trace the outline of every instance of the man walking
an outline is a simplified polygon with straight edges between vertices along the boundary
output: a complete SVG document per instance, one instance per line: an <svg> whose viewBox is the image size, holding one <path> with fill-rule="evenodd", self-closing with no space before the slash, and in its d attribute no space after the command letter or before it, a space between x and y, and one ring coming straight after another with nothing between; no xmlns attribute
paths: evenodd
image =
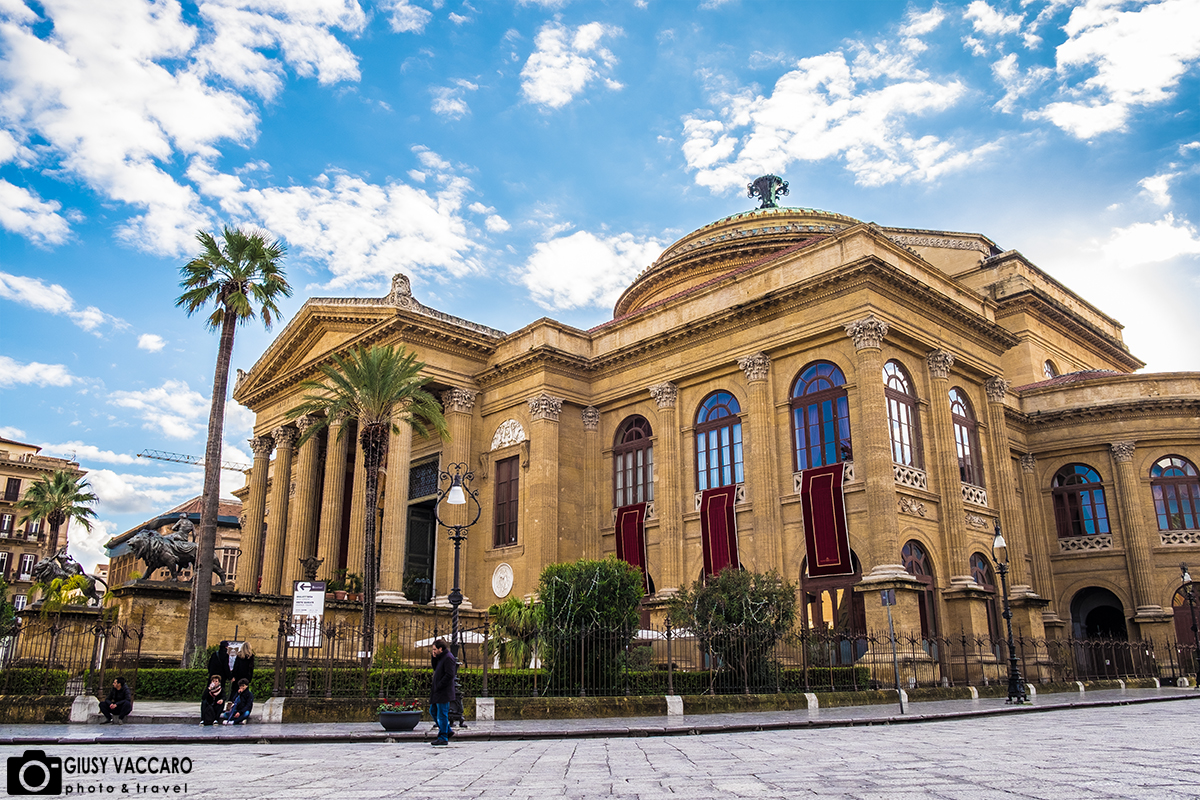
<svg viewBox="0 0 1200 800"><path fill-rule="evenodd" d="M437 739L432 742L432 746L446 746L452 734L449 718L449 705L454 698L457 663L446 642L440 638L435 640L431 648L433 671L432 688L430 700L432 712L437 722L439 731Z"/></svg>

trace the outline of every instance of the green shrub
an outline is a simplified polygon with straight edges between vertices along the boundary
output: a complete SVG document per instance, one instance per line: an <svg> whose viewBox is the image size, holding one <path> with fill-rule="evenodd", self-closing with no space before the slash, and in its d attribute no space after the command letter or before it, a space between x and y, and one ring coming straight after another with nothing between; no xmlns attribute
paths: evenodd
<svg viewBox="0 0 1200 800"><path fill-rule="evenodd" d="M19 695L60 695L65 692L68 676L66 670L52 669L48 671L42 667L12 667L0 673L0 687L4 694Z"/></svg>

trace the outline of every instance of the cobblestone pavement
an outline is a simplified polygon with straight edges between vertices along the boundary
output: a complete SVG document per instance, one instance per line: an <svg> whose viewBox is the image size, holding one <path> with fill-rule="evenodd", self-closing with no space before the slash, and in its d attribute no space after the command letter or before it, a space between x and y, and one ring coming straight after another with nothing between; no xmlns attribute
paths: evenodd
<svg viewBox="0 0 1200 800"><path fill-rule="evenodd" d="M519 741L456 741L446 748L433 748L423 742L204 745L124 744L44 747L50 757L64 758L64 791L117 797L138 795L306 800L333 798L599 798L853 798L857 800L1001 800L1087 800L1200 798L1200 739L1196 738L1198 702L1182 701L930 721L922 724L748 732L704 735ZM74 758L191 758L190 774L129 776L112 774L112 761L103 775L68 775ZM6 755L20 755L19 747L8 745Z"/></svg>

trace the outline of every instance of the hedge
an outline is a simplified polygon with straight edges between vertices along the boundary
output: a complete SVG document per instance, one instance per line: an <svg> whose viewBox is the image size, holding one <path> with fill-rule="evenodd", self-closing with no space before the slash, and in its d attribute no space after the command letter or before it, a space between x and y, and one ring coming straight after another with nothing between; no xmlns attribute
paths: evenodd
<svg viewBox="0 0 1200 800"><path fill-rule="evenodd" d="M40 667L12 667L0 673L0 689L4 694L17 695L60 695L65 693L68 675L66 670L51 669L47 675L47 669Z"/></svg>

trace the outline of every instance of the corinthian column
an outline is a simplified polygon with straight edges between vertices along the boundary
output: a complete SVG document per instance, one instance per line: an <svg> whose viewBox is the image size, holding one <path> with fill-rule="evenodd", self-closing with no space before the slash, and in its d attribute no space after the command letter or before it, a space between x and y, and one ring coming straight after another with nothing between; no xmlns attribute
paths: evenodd
<svg viewBox="0 0 1200 800"><path fill-rule="evenodd" d="M539 570L558 561L558 525L559 421L563 400L543 393L528 400L530 415L530 452L529 485L526 519L530 519L532 539L528 540L540 554Z"/></svg>
<svg viewBox="0 0 1200 800"><path fill-rule="evenodd" d="M254 456L250 479L250 484L241 539L241 553L238 564L236 587L239 592L254 594L258 593L258 582L261 571L261 556L270 455L274 445L274 438L267 436L261 436L248 440Z"/></svg>
<svg viewBox="0 0 1200 800"><path fill-rule="evenodd" d="M779 503L778 460L775 445L770 379L770 357L761 352L738 360L737 365L745 374L749 391L749 428L750 438L747 451L754 456L746 465L747 481L749 485L749 501L753 504L755 521L755 558L760 559L759 568L767 567L785 575L783 548L782 522Z"/></svg>
<svg viewBox="0 0 1200 800"><path fill-rule="evenodd" d="M313 435L301 445L295 471L295 499L289 514L289 523L286 542L281 590L285 593L290 592L293 582L304 577L300 560L314 554L319 495L317 462L319 453L319 437ZM298 431L301 437L319 420L307 414L296 420Z"/></svg>
<svg viewBox="0 0 1200 800"><path fill-rule="evenodd" d="M888 429L881 346L889 327L885 321L871 315L844 326L855 345L860 417L860 423L854 433L854 460L856 474L864 477L868 515L868 555L871 567L868 579L884 579L907 575L901 563L894 476Z"/></svg>
<svg viewBox="0 0 1200 800"><path fill-rule="evenodd" d="M587 510L585 514L586 526L582 551L582 558L597 559L601 558L600 518L601 510L600 489L600 466L601 456L598 431L600 418L600 411L592 405L582 409L585 445L584 477L588 500Z"/></svg>
<svg viewBox="0 0 1200 800"><path fill-rule="evenodd" d="M676 412L678 389L672 382L663 382L648 389L658 407L658 424L653 427L656 432L654 467L656 488L655 505L659 521L661 572L662 588L658 589L658 595L672 594L687 583L683 539L682 509L683 495L681 483L680 430Z"/></svg>
<svg viewBox="0 0 1200 800"><path fill-rule="evenodd" d="M1121 441L1111 443L1110 448L1115 470L1115 481L1118 494L1123 542L1128 570L1133 590L1137 616L1162 615L1163 608L1154 602L1154 589L1151 570L1150 537L1144 518L1140 512L1138 479L1133 466L1133 455L1135 451L1135 441Z"/></svg>
<svg viewBox="0 0 1200 800"><path fill-rule="evenodd" d="M1021 456L1022 484L1026 525L1026 539L1031 557L1033 588L1036 593L1051 604L1043 612L1044 618L1051 624L1057 621L1058 617L1055 610L1056 594L1050 560L1050 552L1047 543L1048 531L1043 516L1041 486L1038 476L1036 458L1031 452Z"/></svg>
<svg viewBox="0 0 1200 800"><path fill-rule="evenodd" d="M344 428L345 418L339 416L330 420L328 427L324 477L321 502L317 552L317 557L323 560L320 573L325 580L333 579L339 567L348 448L350 444L349 437Z"/></svg>
<svg viewBox="0 0 1200 800"><path fill-rule="evenodd" d="M381 559L380 582L380 600L400 603L404 599L402 594L405 563L410 469L413 432L411 426L402 419L396 419L397 429L391 432L387 456L387 473L380 549Z"/></svg>
<svg viewBox="0 0 1200 800"><path fill-rule="evenodd" d="M288 426L280 426L272 432L276 444L277 454L272 479L270 513L263 559L261 591L266 594L280 594L283 558L288 527L289 507L292 489L291 469L294 444L296 439L296 428Z"/></svg>
<svg viewBox="0 0 1200 800"><path fill-rule="evenodd" d="M970 573L969 558L966 552L966 514L962 494L962 486L949 397L949 375L955 359L951 353L940 349L929 353L926 358L932 388L930 403L933 420L932 433L938 490L940 494L941 526L948 558L951 584L975 585ZM1002 452L1008 452L1006 445Z"/></svg>

